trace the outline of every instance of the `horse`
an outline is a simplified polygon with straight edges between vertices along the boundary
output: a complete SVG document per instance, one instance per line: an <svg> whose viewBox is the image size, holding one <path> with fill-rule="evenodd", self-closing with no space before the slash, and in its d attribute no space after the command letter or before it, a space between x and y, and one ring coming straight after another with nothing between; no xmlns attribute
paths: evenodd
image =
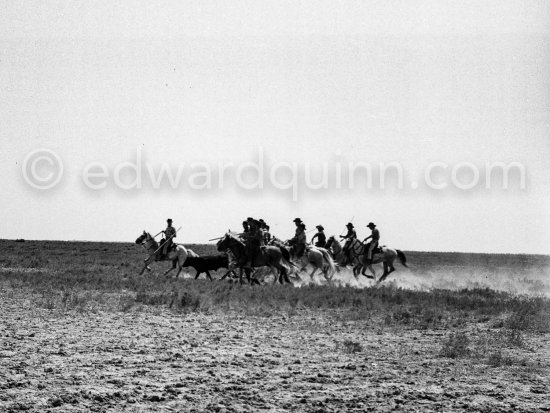
<svg viewBox="0 0 550 413"><path fill-rule="evenodd" d="M150 255L144 260L144 266L140 273L141 276L146 269L152 271L148 264L152 261L172 261L172 267L163 274L165 276L173 270L175 269L178 263L179 267L176 277L177 278L183 269L184 264L188 256L199 256L180 244L174 244L175 246L172 250L168 252L167 256L160 258L156 255L159 248L159 244L149 233L144 230L142 235L137 238L135 242L137 244L141 244Z"/></svg>
<svg viewBox="0 0 550 413"><path fill-rule="evenodd" d="M228 258L228 270L219 280L223 280L229 276L231 276L230 280L231 279L242 278L242 273L243 269L239 267L236 259L233 253L229 250L226 251ZM255 284L260 284L256 278L251 278L251 274L255 273L255 269L251 269L250 274L247 274L247 278ZM240 274L239 276L235 270L240 269Z"/></svg>
<svg viewBox="0 0 550 413"><path fill-rule="evenodd" d="M275 283L278 279L281 284L284 282L291 283L286 268L291 266L289 253L287 249L274 246L261 246L260 251L251 264L252 267L257 267L268 266L271 270L275 277ZM247 254L245 245L242 241L232 234L228 232L216 243L219 252L229 250L235 258L238 267L242 269L246 261ZM251 272L251 268L244 268L249 283L253 282L250 277ZM242 271L241 273L241 284L242 282Z"/></svg>
<svg viewBox="0 0 550 413"><path fill-rule="evenodd" d="M325 247L326 250L332 253L333 258L338 267L350 265L355 266L361 263L360 257L363 253L364 246L359 240L355 239L351 242L349 249L349 258L343 250L342 246L333 234L333 236L328 237Z"/></svg>
<svg viewBox="0 0 550 413"><path fill-rule="evenodd" d="M381 246L379 250L373 253L371 262L366 265L367 257L366 253L360 257L361 263L354 268L354 275L359 274L358 273L361 268L361 274L368 278L372 278L376 280L376 273L372 265L373 264L382 263L384 271L377 283L380 283L386 279L389 274L396 270L395 269L393 264L396 258L398 258L404 267L408 267L405 254L400 250L391 248L386 246ZM368 276L365 272L367 268L371 271L372 276Z"/></svg>
<svg viewBox="0 0 550 413"><path fill-rule="evenodd" d="M376 279L376 273L372 265L379 263L383 263L384 272L377 282L379 283L385 280L389 274L395 271L394 262L397 257L403 266L407 267L405 254L400 250L394 249L383 245L378 252L373 253L373 257L372 262L366 265L366 255L367 245L363 244L359 240L355 239L350 248L350 257L353 264L353 272L356 279L359 272L367 278ZM332 251L335 261L339 264L346 262L347 258L344 253L340 244L333 235L327 241L326 248ZM366 268L370 269L371 275L366 275Z"/></svg>
<svg viewBox="0 0 550 413"><path fill-rule="evenodd" d="M336 265L328 250L324 248L314 246L308 244L303 256L297 261L303 264L297 273L304 271L309 264L314 268L310 274L310 279L314 280L314 275L320 268L326 280L330 281L337 269ZM281 247L285 247L287 244L279 240L274 240L271 244ZM298 270L298 266L294 265Z"/></svg>
<svg viewBox="0 0 550 413"><path fill-rule="evenodd" d="M307 261L300 271L304 271L308 264L312 264L313 269L310 275L311 280L313 280L314 274L320 269L324 276L327 281L330 281L332 277L336 271L336 266L334 261L328 251L324 248L308 245L306 248L306 252L304 255L307 259Z"/></svg>

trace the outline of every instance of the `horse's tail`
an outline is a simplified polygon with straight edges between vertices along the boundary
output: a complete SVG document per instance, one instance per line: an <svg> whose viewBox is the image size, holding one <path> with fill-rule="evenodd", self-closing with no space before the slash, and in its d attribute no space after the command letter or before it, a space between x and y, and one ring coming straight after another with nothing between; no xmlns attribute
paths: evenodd
<svg viewBox="0 0 550 413"><path fill-rule="evenodd" d="M319 248L319 250L322 254L325 261L328 263L329 267L329 276L331 276L336 272L336 268L335 263L331 256L327 250L323 248Z"/></svg>
<svg viewBox="0 0 550 413"><path fill-rule="evenodd" d="M406 267L408 267L407 263L406 265L407 260L405 254L400 250L396 250L398 256L402 265Z"/></svg>
<svg viewBox="0 0 550 413"><path fill-rule="evenodd" d="M284 266L288 267L289 271L292 273L293 270L298 270L299 268L298 266L291 261L291 256L289 250L284 246L280 245L278 246L282 254L281 262Z"/></svg>

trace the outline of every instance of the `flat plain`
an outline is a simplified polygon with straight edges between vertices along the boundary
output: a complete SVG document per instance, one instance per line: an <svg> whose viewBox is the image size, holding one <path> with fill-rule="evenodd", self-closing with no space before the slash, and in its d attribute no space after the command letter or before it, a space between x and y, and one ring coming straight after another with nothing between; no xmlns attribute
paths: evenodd
<svg viewBox="0 0 550 413"><path fill-rule="evenodd" d="M381 285L362 277L356 280L348 270L337 273L329 283L318 273L313 281L305 274L293 279L294 286L273 284L268 274L261 285L252 287L230 280L218 281L194 280L194 269L178 279L161 277L169 263L153 263L153 272L138 276L145 255L136 244L0 240L0 411L98 411L180 411L184 412L329 411L422 411L519 412L550 411L550 260L548 256L406 252L410 269L397 265L397 270ZM200 254L215 253L212 245L189 245ZM220 279L222 270L212 274Z"/></svg>

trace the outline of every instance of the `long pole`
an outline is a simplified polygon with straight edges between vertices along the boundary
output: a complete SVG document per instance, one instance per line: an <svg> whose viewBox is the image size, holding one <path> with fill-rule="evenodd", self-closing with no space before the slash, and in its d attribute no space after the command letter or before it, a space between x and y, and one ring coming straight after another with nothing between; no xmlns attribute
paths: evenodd
<svg viewBox="0 0 550 413"><path fill-rule="evenodd" d="M207 241L214 241L219 240L225 237L225 234L224 236L216 238L210 239ZM246 233L233 233L233 235L240 236L244 235ZM228 232L230 233L231 231L229 230Z"/></svg>
<svg viewBox="0 0 550 413"><path fill-rule="evenodd" d="M349 222L352 223L355 217L354 215ZM346 230L345 230L339 235L342 236L343 236L344 232L346 232Z"/></svg>
<svg viewBox="0 0 550 413"><path fill-rule="evenodd" d="M155 255L165 244L169 239L173 238L182 227L180 226L173 235L172 235L166 239L165 243L155 250L151 255ZM162 230L161 232L163 232Z"/></svg>

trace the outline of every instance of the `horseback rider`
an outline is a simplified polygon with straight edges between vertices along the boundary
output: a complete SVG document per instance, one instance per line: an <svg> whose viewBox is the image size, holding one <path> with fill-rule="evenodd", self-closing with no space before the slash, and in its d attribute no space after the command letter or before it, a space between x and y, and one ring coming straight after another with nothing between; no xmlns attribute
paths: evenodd
<svg viewBox="0 0 550 413"><path fill-rule="evenodd" d="M326 236L324 232L324 227L321 225L317 225L316 228L319 231L311 238L311 242L312 244L317 237L317 241L315 244L316 248L317 247L325 248L326 242Z"/></svg>
<svg viewBox="0 0 550 413"><path fill-rule="evenodd" d="M255 259L260 252L261 247L263 243L263 234L261 230L261 223L254 219L249 217L247 220L248 221L249 231L243 234L244 236L244 240L247 252L247 261L244 266L244 268L252 268Z"/></svg>
<svg viewBox="0 0 550 413"><path fill-rule="evenodd" d="M260 218L258 221L260 225L260 229L262 233L262 245L266 245L268 242L268 238L267 240L266 234L268 231L268 227L266 223L263 219Z"/></svg>
<svg viewBox="0 0 550 413"><path fill-rule="evenodd" d="M295 218L293 221L296 226L295 236L289 241L290 245L294 245L294 253L295 257L300 258L304 253L306 249L307 238L305 232L306 227L300 218Z"/></svg>
<svg viewBox="0 0 550 413"><path fill-rule="evenodd" d="M167 221L167 228L163 231L164 237L161 241L161 247L162 245L160 257L165 257L168 253L173 245L173 240L176 236L176 229L172 225L172 219L168 218Z"/></svg>
<svg viewBox="0 0 550 413"><path fill-rule="evenodd" d="M355 229L354 231L354 226L350 221L347 225L346 223L347 230L347 234L345 235L340 235L340 238L345 239L346 239L345 245L344 245L342 250L347 260L347 263L351 263L352 259L351 258L351 246L354 240L357 239L357 235Z"/></svg>
<svg viewBox="0 0 550 413"><path fill-rule="evenodd" d="M379 245L380 233L376 226L373 222L369 222L367 226L371 231L371 235L366 238L363 242L365 242L369 239L372 239L370 243L368 244L366 260L365 265L368 265L372 263L373 253Z"/></svg>
<svg viewBox="0 0 550 413"><path fill-rule="evenodd" d="M246 220L242 222L243 229L243 233L245 233L249 232L249 225L248 220L247 222Z"/></svg>
<svg viewBox="0 0 550 413"><path fill-rule="evenodd" d="M269 225L265 224L263 234L263 241L264 245L268 245L270 243L271 239L270 229Z"/></svg>

